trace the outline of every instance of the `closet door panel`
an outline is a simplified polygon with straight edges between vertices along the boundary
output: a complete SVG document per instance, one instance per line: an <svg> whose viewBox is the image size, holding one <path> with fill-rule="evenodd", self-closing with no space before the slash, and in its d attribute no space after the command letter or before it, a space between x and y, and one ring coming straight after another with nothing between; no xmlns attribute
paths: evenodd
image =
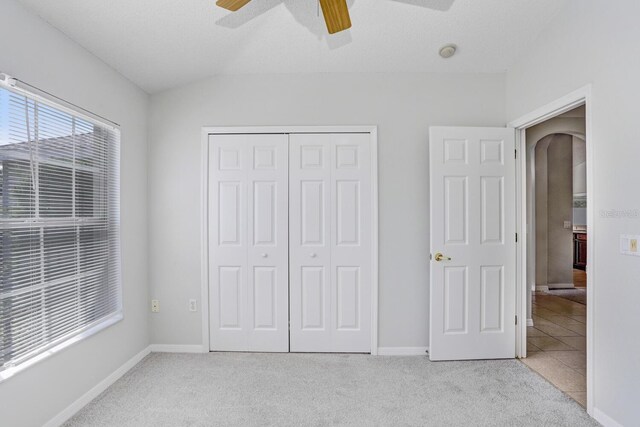
<svg viewBox="0 0 640 427"><path fill-rule="evenodd" d="M290 139L290 202L289 206L290 272L290 351L320 352L325 351L331 345L330 293L330 157L330 147L322 135L309 135L291 134Z"/></svg>
<svg viewBox="0 0 640 427"><path fill-rule="evenodd" d="M248 187L249 191L248 204L248 261L250 270L248 280L248 351L289 352L288 321L288 135L255 135L247 137L249 154Z"/></svg>
<svg viewBox="0 0 640 427"><path fill-rule="evenodd" d="M310 352L370 352L371 280L371 195L370 134L306 134L290 136L290 277L291 351Z"/></svg>
<svg viewBox="0 0 640 427"><path fill-rule="evenodd" d="M246 175L248 157L246 141L232 136L211 136L210 140L209 159L209 278L210 336L211 350L242 351L246 350L246 318L247 246L247 198Z"/></svg>
<svg viewBox="0 0 640 427"><path fill-rule="evenodd" d="M209 143L209 225L210 349L216 351L288 351L288 227L287 220L288 198L288 139L286 135L211 135Z"/></svg>
<svg viewBox="0 0 640 427"><path fill-rule="evenodd" d="M333 136L331 181L332 193L331 228L332 302L332 317L335 321L332 340L333 351L358 352L371 352L371 346L371 247L371 211L372 207L371 188L371 158L369 134L339 134Z"/></svg>

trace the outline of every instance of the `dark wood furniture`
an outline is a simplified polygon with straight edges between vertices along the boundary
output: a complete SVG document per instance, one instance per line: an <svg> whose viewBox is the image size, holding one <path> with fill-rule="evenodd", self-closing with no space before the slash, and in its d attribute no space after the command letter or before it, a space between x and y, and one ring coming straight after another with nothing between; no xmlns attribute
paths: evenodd
<svg viewBox="0 0 640 427"><path fill-rule="evenodd" d="M573 266L577 269L586 270L587 258L587 233L582 233L574 232L574 255Z"/></svg>

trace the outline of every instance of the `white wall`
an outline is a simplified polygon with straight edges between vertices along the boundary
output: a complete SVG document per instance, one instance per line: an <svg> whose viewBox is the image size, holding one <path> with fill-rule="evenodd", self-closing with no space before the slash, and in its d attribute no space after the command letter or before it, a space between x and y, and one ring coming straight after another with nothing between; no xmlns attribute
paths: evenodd
<svg viewBox="0 0 640 427"><path fill-rule="evenodd" d="M547 213L547 262L547 285L555 287L573 287L573 234L572 227L565 228L564 223L568 221L571 225L572 219L573 191L572 155L573 151L572 136L562 134L554 136L547 149Z"/></svg>
<svg viewBox="0 0 640 427"><path fill-rule="evenodd" d="M598 0L569 0L566 7L540 36L533 47L520 62L507 73L507 111L509 120L517 118L588 83L593 83L592 120L595 180L589 199L598 213L602 210L640 210L640 200L636 186L640 179L638 160L640 156L640 131L637 125L640 114L638 95L640 91L640 26L636 24L640 11L640 2L633 0L604 1ZM640 217L602 217L598 214L589 238L594 247L594 263L589 266L595 293L593 303L595 325L594 336L595 354L593 359L595 375L593 384L595 415L605 414L622 425L636 425L640 417L640 407L637 403L640 395L640 344L636 328L640 321L637 303L640 299L640 263L638 258L619 255L619 234L640 234Z"/></svg>
<svg viewBox="0 0 640 427"><path fill-rule="evenodd" d="M0 383L0 425L13 427L41 425L65 408L133 356L148 346L148 318L147 309L148 291L147 270L146 185L147 120L148 96L92 55L12 0L3 0L0 16L0 71L8 73L117 122L122 125L122 216L122 240L125 320L55 355Z"/></svg>
<svg viewBox="0 0 640 427"><path fill-rule="evenodd" d="M161 312L151 316L152 342L160 344L201 344L201 313L188 313L187 302L191 297L200 300L200 249L201 127L205 125L294 125L373 124L379 126L380 279L379 310L379 346L419 347L428 345L429 229L428 128L432 125L504 126L504 75L375 74L315 74L311 75L253 75L217 77L151 97L149 178L150 248L150 282L152 296L160 300Z"/></svg>

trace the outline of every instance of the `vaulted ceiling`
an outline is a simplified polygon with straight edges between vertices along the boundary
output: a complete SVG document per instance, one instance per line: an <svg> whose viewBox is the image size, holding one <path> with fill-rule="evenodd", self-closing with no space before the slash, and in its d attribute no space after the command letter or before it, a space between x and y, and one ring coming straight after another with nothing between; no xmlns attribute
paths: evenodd
<svg viewBox="0 0 640 427"><path fill-rule="evenodd" d="M374 72L503 72L521 56L564 4L566 0L348 0L353 26L350 30L329 36L316 0L254 0L239 12L231 13L217 7L213 0L21 0L25 5L88 50L109 64L150 94L216 74L249 73ZM458 54L447 61L438 56L438 49L447 42L459 45Z"/></svg>

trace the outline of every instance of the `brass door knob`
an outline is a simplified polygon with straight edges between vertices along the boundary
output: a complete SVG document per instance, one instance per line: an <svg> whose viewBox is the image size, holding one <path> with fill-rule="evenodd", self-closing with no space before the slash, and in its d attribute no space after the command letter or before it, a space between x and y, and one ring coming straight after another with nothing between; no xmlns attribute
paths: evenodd
<svg viewBox="0 0 640 427"><path fill-rule="evenodd" d="M439 262L445 260L451 260L451 258L443 255L442 253L438 252L437 254L436 252L434 259Z"/></svg>

